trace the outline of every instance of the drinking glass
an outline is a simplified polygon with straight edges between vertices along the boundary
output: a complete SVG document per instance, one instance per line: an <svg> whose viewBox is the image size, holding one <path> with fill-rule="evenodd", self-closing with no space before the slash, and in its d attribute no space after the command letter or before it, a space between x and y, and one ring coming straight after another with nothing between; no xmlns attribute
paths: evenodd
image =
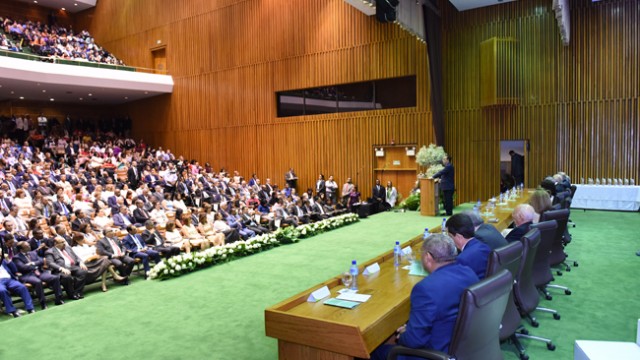
<svg viewBox="0 0 640 360"><path fill-rule="evenodd" d="M341 279L342 283L347 289L350 288L351 285L353 280L353 276L348 272L344 272Z"/></svg>

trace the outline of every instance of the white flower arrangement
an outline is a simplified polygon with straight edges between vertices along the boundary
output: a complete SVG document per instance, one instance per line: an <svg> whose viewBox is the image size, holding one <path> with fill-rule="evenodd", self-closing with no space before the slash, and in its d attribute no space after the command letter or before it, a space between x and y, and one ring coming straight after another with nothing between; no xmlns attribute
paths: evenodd
<svg viewBox="0 0 640 360"><path fill-rule="evenodd" d="M431 177L444 168L442 164L442 160L445 155L447 155L442 146L437 146L434 144L430 144L428 147L424 146L420 149L416 155L416 162L422 167L427 167L426 172L421 176L427 177Z"/></svg>
<svg viewBox="0 0 640 360"><path fill-rule="evenodd" d="M173 277L202 268L214 265L218 263L229 261L235 258L243 257L287 243L297 242L297 237L308 237L355 222L359 221L358 215L350 213L327 219L311 224L302 225L295 228L288 228L286 233L281 229L273 233L260 235L249 239L219 246L215 246L199 252L183 253L172 257L155 265L151 270L149 276L150 279L159 279ZM278 236L292 237L294 239L287 242L278 240Z"/></svg>

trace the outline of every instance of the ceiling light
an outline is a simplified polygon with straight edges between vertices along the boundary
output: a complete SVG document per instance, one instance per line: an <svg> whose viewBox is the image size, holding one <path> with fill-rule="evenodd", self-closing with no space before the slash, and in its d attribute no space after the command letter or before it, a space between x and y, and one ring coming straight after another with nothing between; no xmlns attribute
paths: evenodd
<svg viewBox="0 0 640 360"><path fill-rule="evenodd" d="M128 97L126 96L123 98L126 100L128 100Z"/></svg>
<svg viewBox="0 0 640 360"><path fill-rule="evenodd" d="M84 98L80 97L79 100L82 101L83 99Z"/></svg>
<svg viewBox="0 0 640 360"><path fill-rule="evenodd" d="M35 0L34 1L34 3L37 4L39 2Z"/></svg>
<svg viewBox="0 0 640 360"><path fill-rule="evenodd" d="M14 91L12 91L9 93L14 94Z"/></svg>
<svg viewBox="0 0 640 360"><path fill-rule="evenodd" d="M44 93L46 93L46 90L44 89L41 91Z"/></svg>
<svg viewBox="0 0 640 360"><path fill-rule="evenodd" d="M78 4L76 3L74 3L74 6L78 6Z"/></svg>
<svg viewBox="0 0 640 360"><path fill-rule="evenodd" d="M19 99L24 100L24 96L20 96Z"/></svg>
<svg viewBox="0 0 640 360"><path fill-rule="evenodd" d="M66 11L66 8L62 7L64 8L61 8L62 11Z"/></svg>
<svg viewBox="0 0 640 360"><path fill-rule="evenodd" d="M55 98L50 98L50 102L51 100L53 103L54 99Z"/></svg>
<svg viewBox="0 0 640 360"><path fill-rule="evenodd" d="M87 95L91 97L92 95L92 93L90 93Z"/></svg>

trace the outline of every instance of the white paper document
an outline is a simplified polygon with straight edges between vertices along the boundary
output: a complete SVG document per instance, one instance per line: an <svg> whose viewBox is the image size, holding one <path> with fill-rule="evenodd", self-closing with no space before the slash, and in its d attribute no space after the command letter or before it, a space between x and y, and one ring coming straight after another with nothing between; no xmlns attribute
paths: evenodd
<svg viewBox="0 0 640 360"><path fill-rule="evenodd" d="M371 296L371 295L352 293L344 293L336 297L337 299L342 300L352 301L359 302L364 302L368 301Z"/></svg>

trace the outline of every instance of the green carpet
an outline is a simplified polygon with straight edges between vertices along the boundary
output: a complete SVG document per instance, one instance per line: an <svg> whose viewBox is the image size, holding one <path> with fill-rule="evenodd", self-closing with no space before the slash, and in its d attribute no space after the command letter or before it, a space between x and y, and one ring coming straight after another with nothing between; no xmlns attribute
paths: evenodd
<svg viewBox="0 0 640 360"><path fill-rule="evenodd" d="M136 281L129 287L111 285L108 293L102 294L95 285L84 300L72 302L17 319L2 316L0 320L0 359L36 358L41 359L131 359L135 358L170 359L277 359L277 341L264 335L264 309L346 270L353 258L365 261L391 249L395 240L405 241L422 233L425 226L432 227L440 224L441 218L422 217L416 212L379 214L353 225L282 247L166 281ZM540 304L560 310L563 319L556 321L546 314L538 314L540 327L530 331L535 334L551 337L557 345L556 352L549 352L543 343L522 341L532 359L572 359L574 339L589 339L631 341L635 339L640 291L634 278L640 259L634 255L640 246L634 224L638 217L636 213L589 212L574 211L571 218L577 223L569 250L571 256L580 262L580 266L558 278L557 282L571 287L574 294L569 297L557 292L552 301L542 300ZM516 359L509 346L505 345L505 359Z"/></svg>

